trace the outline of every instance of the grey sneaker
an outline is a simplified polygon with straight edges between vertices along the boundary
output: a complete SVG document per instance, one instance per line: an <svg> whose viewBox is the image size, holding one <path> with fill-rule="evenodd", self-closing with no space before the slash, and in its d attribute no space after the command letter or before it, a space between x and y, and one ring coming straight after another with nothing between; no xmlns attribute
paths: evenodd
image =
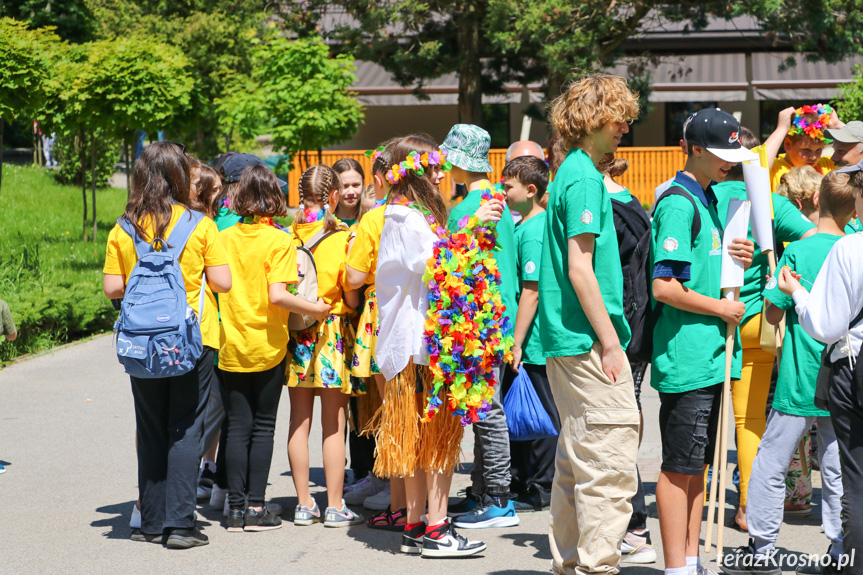
<svg viewBox="0 0 863 575"><path fill-rule="evenodd" d="M321 520L321 513L318 505L316 503L312 509L299 504L295 507L294 520L294 524L298 526L308 526Z"/></svg>
<svg viewBox="0 0 863 575"><path fill-rule="evenodd" d="M326 508L324 526L327 527L347 527L360 524L364 522L362 515L355 513L349 509L342 499L342 508L338 509L331 507Z"/></svg>

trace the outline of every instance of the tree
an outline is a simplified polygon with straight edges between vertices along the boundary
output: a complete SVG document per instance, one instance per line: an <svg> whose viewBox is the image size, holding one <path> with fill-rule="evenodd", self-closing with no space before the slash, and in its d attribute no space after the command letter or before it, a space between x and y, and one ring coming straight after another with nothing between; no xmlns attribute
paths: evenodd
<svg viewBox="0 0 863 575"><path fill-rule="evenodd" d="M326 146L346 140L355 133L363 117L362 106L348 90L355 81L352 56L344 54L330 59L328 47L318 39L310 39L291 41L282 36L274 36L268 41L259 43L253 59L253 72L250 79L238 81L238 88L218 104L239 131L248 134L263 120L269 123L273 147L293 157L298 152L304 150L320 150Z"/></svg>
<svg viewBox="0 0 863 575"><path fill-rule="evenodd" d="M851 83L845 84L840 87L841 92L839 97L833 104L837 109L842 119L847 122L850 121L863 119L863 66L857 66Z"/></svg>
<svg viewBox="0 0 863 575"><path fill-rule="evenodd" d="M64 40L77 43L85 42L92 39L92 31L93 15L86 4L85 0L52 0L48 2L41 0L17 0L13 2L5 2L0 0L0 17L4 16L27 22L31 29L54 27L58 36Z"/></svg>
<svg viewBox="0 0 863 575"><path fill-rule="evenodd" d="M2 173L3 121L17 116L31 114L41 105L45 96L44 86L49 74L49 65L43 49L45 44L57 40L49 31L29 31L25 23L8 18L1 18L0 23L0 186L2 182Z"/></svg>

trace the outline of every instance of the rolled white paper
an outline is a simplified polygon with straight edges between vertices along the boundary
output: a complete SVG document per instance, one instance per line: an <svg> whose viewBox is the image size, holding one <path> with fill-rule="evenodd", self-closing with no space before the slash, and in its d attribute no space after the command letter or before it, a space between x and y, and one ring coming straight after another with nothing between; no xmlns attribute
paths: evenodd
<svg viewBox="0 0 863 575"><path fill-rule="evenodd" d="M720 280L722 289L742 287L744 283L744 266L729 254L729 245L737 238L746 238L750 221L750 202L736 199L732 199L729 203L727 218L722 243Z"/></svg>
<svg viewBox="0 0 863 575"><path fill-rule="evenodd" d="M742 164L747 195L748 199L751 203L752 225L752 235L762 252L774 251L774 238L773 238L771 189L770 184L769 171L758 164Z"/></svg>

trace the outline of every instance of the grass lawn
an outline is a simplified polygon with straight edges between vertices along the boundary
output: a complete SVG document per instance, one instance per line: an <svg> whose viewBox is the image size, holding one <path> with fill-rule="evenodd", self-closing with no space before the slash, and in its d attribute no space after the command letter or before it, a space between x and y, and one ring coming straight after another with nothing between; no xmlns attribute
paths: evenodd
<svg viewBox="0 0 863 575"><path fill-rule="evenodd" d="M0 361L7 361L19 355L42 350L92 334L111 330L116 313L102 292L102 274L107 236L115 221L123 213L126 202L126 190L113 188L97 190L98 240L82 241L82 193L80 188L57 184L47 169L6 164L3 168L2 188L0 193L0 298L9 304L20 335L15 342L0 342ZM88 216L93 213L88 189ZM90 220L87 233L92 235L92 224Z"/></svg>

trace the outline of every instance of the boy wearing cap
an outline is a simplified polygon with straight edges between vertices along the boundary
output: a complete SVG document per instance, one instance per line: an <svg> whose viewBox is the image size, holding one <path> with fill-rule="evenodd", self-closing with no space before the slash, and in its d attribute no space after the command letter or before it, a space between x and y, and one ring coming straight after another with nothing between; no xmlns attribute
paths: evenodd
<svg viewBox="0 0 863 575"><path fill-rule="evenodd" d="M839 128L826 129L833 141L833 148L834 152L831 159L838 166L854 166L863 160L863 122L857 121L852 121ZM846 234L855 233L862 231L859 215L849 222L845 229Z"/></svg>
<svg viewBox="0 0 863 575"><path fill-rule="evenodd" d="M540 335L550 387L561 419L551 497L550 543L553 571L559 574L616 573L620 558L620 547L632 513L631 499L637 490L636 467L639 421L632 374L624 352L632 334L623 313L623 278L610 196L596 167L605 154L614 152L638 113L638 99L622 77L603 74L589 74L572 83L551 105L550 120L568 152L556 174L548 202L540 267L539 296Z"/></svg>
<svg viewBox="0 0 863 575"><path fill-rule="evenodd" d="M714 182L721 182L737 162L759 159L739 143L740 125L733 116L715 107L693 113L683 135L688 147L686 167L678 173L670 187L681 195L666 194L656 206L652 223L651 252L653 267L652 294L656 307L661 305L654 331L654 345L651 366L651 385L659 391L662 450L662 467L656 490L666 575L691 575L704 572L698 557L705 467L712 456L722 385L725 375L725 344L726 324L739 325L745 313L745 304L721 298L720 275L723 225L716 208L717 200L711 187ZM729 248L729 253L748 268L755 248L750 240L736 238ZM731 379L739 379L741 371L739 340L735 345ZM697 236L692 239L696 209L701 225Z"/></svg>
<svg viewBox="0 0 863 575"><path fill-rule="evenodd" d="M455 526L463 528L505 527L519 525L519 519L510 500L511 464L508 428L501 401L501 385L504 366L496 369L497 385L491 408L484 420L473 424L475 436L474 453L474 468L471 475L472 484L464 500L450 509L450 515L457 516L454 522ZM442 145L453 168L451 174L453 181L467 186L468 194L450 213L448 227L451 231L457 231L459 220L475 213L480 206L484 190L493 188L487 176L492 167L488 160L491 136L483 128L469 124L457 124L451 128ZM500 273L500 295L505 308L502 323L513 327L517 312L517 274L514 223L509 207L505 207L501 219L496 226L498 250L493 253Z"/></svg>

